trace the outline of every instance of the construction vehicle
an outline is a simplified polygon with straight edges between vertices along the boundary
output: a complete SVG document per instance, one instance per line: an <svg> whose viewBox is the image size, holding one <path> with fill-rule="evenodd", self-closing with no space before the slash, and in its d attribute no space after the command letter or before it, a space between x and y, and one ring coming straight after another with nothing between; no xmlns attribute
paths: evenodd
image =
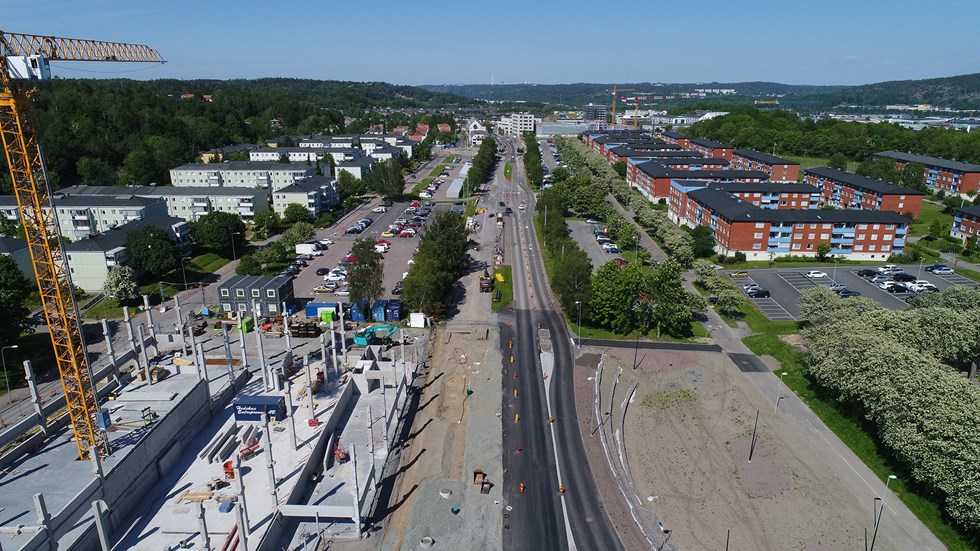
<svg viewBox="0 0 980 551"><path fill-rule="evenodd" d="M480 293L488 293L492 292L494 285L494 278L490 276L486 269L483 274L479 277Z"/></svg>
<svg viewBox="0 0 980 551"><path fill-rule="evenodd" d="M383 325L374 325L362 329L354 333L354 344L360 346L367 346L371 344L385 343L389 342L391 338L399 328L397 326Z"/></svg>
<svg viewBox="0 0 980 551"><path fill-rule="evenodd" d="M31 98L36 92L33 88L34 81L51 79L49 61L148 62L163 63L160 54L147 46L35 35L0 32L0 130L22 223L35 273L44 314L47 322L75 442L81 459L88 459L90 448L95 448L102 457L109 454L108 440L95 421L99 411L97 397L87 361L71 279L59 231L38 139L39 135Z"/></svg>

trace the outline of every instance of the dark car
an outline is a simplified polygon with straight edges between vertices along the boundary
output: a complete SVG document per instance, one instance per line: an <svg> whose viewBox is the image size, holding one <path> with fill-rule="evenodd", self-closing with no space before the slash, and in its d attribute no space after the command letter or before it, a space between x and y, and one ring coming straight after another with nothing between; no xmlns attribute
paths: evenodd
<svg viewBox="0 0 980 551"><path fill-rule="evenodd" d="M770 291L760 288L755 288L747 291L747 295L752 298L767 298L771 297Z"/></svg>
<svg viewBox="0 0 980 551"><path fill-rule="evenodd" d="M855 272L858 276L866 278L872 277L879 274L876 270L872 269L862 269Z"/></svg>
<svg viewBox="0 0 980 551"><path fill-rule="evenodd" d="M854 297L861 296L860 292L845 289L838 292L837 293L839 297L844 298L850 298Z"/></svg>
<svg viewBox="0 0 980 551"><path fill-rule="evenodd" d="M323 276L329 273L329 269L325 267L320 267L322 268L317 269L315 273L318 276Z"/></svg>
<svg viewBox="0 0 980 551"><path fill-rule="evenodd" d="M910 291L904 284L897 282L891 281L893 282L886 282L882 288L884 290L891 293L906 293Z"/></svg>
<svg viewBox="0 0 980 551"><path fill-rule="evenodd" d="M935 264L928 266L924 267L924 270L931 273L937 269L942 268L948 268L947 264L943 264L939 263L941 264Z"/></svg>
<svg viewBox="0 0 980 551"><path fill-rule="evenodd" d="M500 207L505 207L505 203L502 201L500 201L499 204Z"/></svg>
<svg viewBox="0 0 980 551"><path fill-rule="evenodd" d="M891 278L895 281L900 282L906 282L915 281L917 278L911 274L903 272L903 273L896 274Z"/></svg>
<svg viewBox="0 0 980 551"><path fill-rule="evenodd" d="M506 213L508 214L512 214L513 212L512 208L508 207L506 207Z"/></svg>

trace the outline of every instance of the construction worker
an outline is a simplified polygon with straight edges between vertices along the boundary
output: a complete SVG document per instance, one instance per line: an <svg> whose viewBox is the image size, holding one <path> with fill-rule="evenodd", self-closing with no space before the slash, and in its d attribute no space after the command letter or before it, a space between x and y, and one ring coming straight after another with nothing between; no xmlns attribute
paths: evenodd
<svg viewBox="0 0 980 551"><path fill-rule="evenodd" d="M522 481L519 485L519 492L523 494L525 490L525 485Z"/></svg>
<svg viewBox="0 0 980 551"><path fill-rule="evenodd" d="M564 489L563 485L560 485L559 487L559 491L560 495L563 495L565 493L565 489Z"/></svg>
<svg viewBox="0 0 980 551"><path fill-rule="evenodd" d="M554 421L554 417L551 415L549 415L549 423L553 423Z"/></svg>

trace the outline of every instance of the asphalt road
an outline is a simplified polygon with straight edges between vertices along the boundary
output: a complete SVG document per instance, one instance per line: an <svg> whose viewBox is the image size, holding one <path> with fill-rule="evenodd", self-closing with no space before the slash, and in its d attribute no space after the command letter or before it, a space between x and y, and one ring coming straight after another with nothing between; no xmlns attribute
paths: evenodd
<svg viewBox="0 0 980 551"><path fill-rule="evenodd" d="M505 218L505 262L513 266L515 297L513 314L500 316L504 320L501 343L505 348L504 400L515 405L504 425L505 498L508 504L525 504L533 511L511 515L504 537L504 548L563 549L623 549L622 543L611 524L601 502L578 429L572 374L573 357L570 336L562 316L551 307L547 280L532 223L534 196L526 192L523 164L515 158L510 200L527 197L528 207ZM538 326L549 330L555 358L550 392L546 393L537 351ZM511 338L513 342L514 368L508 366ZM518 488L522 479L527 485L522 496ZM558 493L559 484L567 491L562 495ZM529 262L525 263L523 252L527 252ZM514 412L522 416L515 423ZM515 387L519 396L512 396Z"/></svg>

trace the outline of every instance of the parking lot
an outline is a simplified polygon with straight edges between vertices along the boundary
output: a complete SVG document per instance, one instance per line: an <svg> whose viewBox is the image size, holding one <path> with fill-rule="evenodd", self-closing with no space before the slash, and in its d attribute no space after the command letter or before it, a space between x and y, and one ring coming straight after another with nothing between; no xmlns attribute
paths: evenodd
<svg viewBox="0 0 980 551"><path fill-rule="evenodd" d="M380 204L380 198L360 207L331 228L318 230L316 239L329 239L335 242L321 256L312 258L294 279L294 294L297 299L311 299L327 302L349 301L349 297L323 293L313 294L313 288L323 283L323 276L317 276L315 272L320 268L332 269L338 266L341 259L350 252L355 240L359 238L384 239L392 244L384 258L383 298L399 298L390 293L396 282L402 279L418 245L420 235L424 233L425 227L419 228L419 234L410 238L382 238L381 233L396 219L404 216L408 203L396 203L384 213L371 213L372 209ZM358 220L366 216L373 218L374 222L362 234L344 234L345 230ZM433 210L433 214L439 210L449 209L449 205L440 204Z"/></svg>
<svg viewBox="0 0 980 551"><path fill-rule="evenodd" d="M590 225L583 221L579 220L568 220L567 224L569 228L571 236L588 255L592 262L593 272L598 269L601 265L609 261L622 256L622 253L607 253L597 241L593 235Z"/></svg>
<svg viewBox="0 0 980 551"><path fill-rule="evenodd" d="M752 269L746 270L725 270L726 275L738 271L747 271L749 276L733 278L734 282L740 287L753 282L770 291L771 298L751 299L767 317L774 321L785 320L796 320L799 316L799 297L801 292L818 285L843 284L850 290L858 292L863 296L873 299L883 306L890 309L901 309L907 306L905 300L913 294L905 291L893 293L884 290L856 273L862 269L874 269L878 266L856 266L849 265L819 268L828 276L821 278L807 278L806 273L813 268ZM958 274L947 276L935 275L920 269L920 265L899 265L907 273L932 283L941 291L953 285L978 286L977 282Z"/></svg>

